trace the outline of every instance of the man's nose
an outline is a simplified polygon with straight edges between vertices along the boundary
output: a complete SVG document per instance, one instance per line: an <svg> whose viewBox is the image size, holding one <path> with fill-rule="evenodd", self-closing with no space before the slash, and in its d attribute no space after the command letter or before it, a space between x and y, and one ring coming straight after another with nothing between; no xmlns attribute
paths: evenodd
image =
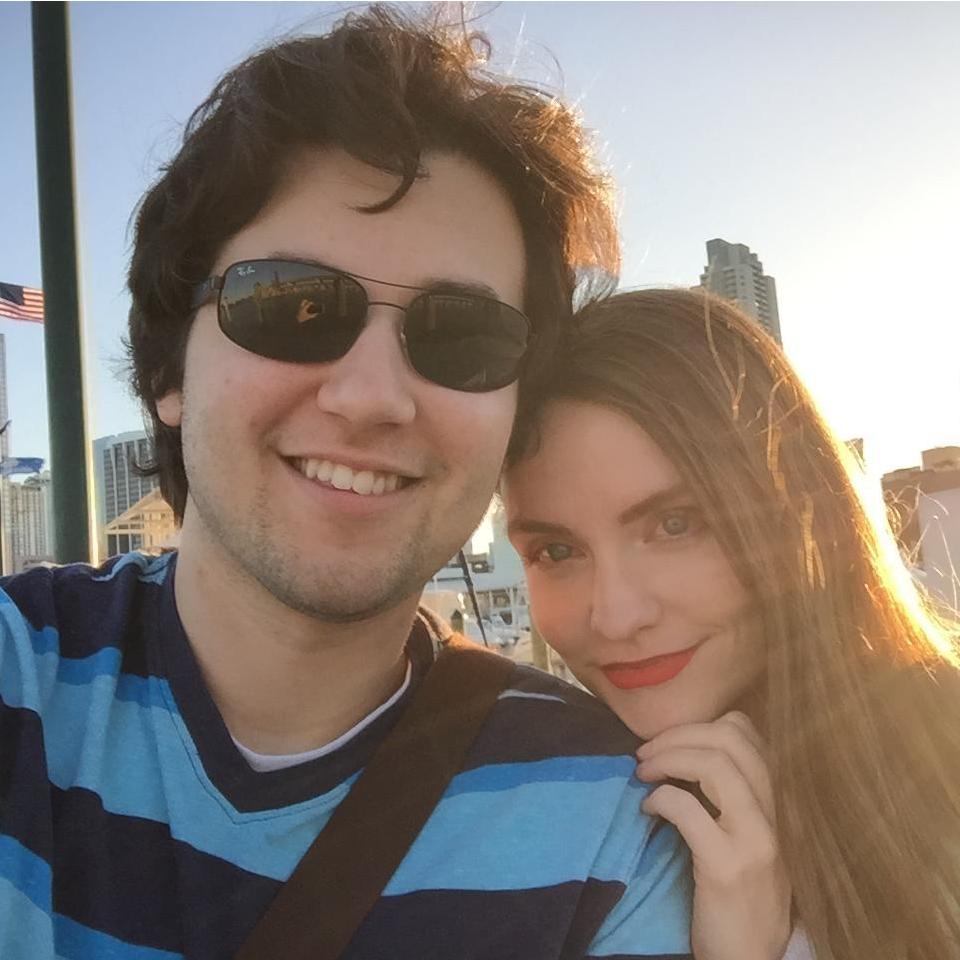
<svg viewBox="0 0 960 960"><path fill-rule="evenodd" d="M388 424L407 424L416 416L416 406L412 391L415 377L404 354L398 331L401 315L392 305L372 306L366 323L358 339L344 357L331 363L324 369L322 382L317 392L317 404L322 411L344 419L354 426L365 427Z"/></svg>
<svg viewBox="0 0 960 960"><path fill-rule="evenodd" d="M628 642L635 639L638 634L657 623L662 611L655 586L651 578L619 557L607 562L599 563L595 566L590 621L591 628L596 634L611 640Z"/></svg>

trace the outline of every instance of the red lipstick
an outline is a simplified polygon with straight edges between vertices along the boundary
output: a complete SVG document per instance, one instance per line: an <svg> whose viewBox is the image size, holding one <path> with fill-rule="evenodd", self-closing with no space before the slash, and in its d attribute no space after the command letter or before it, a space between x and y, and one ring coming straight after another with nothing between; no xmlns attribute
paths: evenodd
<svg viewBox="0 0 960 960"><path fill-rule="evenodd" d="M602 667L604 674L613 685L621 689L631 689L662 684L676 677L690 662L699 646L697 644L686 649L672 653L651 657L640 661L615 663Z"/></svg>

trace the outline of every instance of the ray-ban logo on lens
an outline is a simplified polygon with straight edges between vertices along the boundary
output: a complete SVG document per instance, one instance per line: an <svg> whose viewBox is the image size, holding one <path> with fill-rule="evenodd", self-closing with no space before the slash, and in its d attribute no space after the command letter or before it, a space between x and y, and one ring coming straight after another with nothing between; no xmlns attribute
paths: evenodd
<svg viewBox="0 0 960 960"><path fill-rule="evenodd" d="M255 267L251 265L241 266L237 268L237 272L239 276L249 276L255 273Z"/></svg>

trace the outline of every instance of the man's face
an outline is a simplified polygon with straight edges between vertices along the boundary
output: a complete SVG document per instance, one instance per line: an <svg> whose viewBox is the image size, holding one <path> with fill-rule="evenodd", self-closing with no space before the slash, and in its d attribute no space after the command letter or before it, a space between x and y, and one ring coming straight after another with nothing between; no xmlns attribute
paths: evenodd
<svg viewBox="0 0 960 960"><path fill-rule="evenodd" d="M157 410L165 424L181 426L189 494L184 518L183 549L196 542L213 561L254 578L289 607L327 621L348 622L375 616L412 596L459 548L482 517L496 482L515 412L515 385L489 393L463 393L425 381L410 368L400 341L404 313L392 306L371 305L364 330L346 357L329 363L293 364L262 358L230 342L218 328L215 303L199 310L187 345L183 388L160 399ZM380 214L362 213L361 208L384 200L397 181L338 151L314 151L302 157L278 192L256 219L228 242L215 263L214 274L238 260L283 256L314 261L378 281L424 288L450 281L488 287L496 298L521 309L525 268L521 228L505 191L476 165L455 155L429 153L423 162L427 173L396 206ZM370 299L405 305L418 292L364 280Z"/></svg>

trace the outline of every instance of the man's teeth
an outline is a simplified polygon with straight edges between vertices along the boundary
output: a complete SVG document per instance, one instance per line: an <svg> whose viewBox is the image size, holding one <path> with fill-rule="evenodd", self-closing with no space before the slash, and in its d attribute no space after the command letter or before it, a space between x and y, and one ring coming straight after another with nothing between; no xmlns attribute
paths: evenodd
<svg viewBox="0 0 960 960"><path fill-rule="evenodd" d="M378 495L396 490L400 480L399 475L380 473L368 470L356 471L345 465L335 463L328 460L298 459L297 466L307 478L330 484L336 489L345 491L350 490L361 495Z"/></svg>

